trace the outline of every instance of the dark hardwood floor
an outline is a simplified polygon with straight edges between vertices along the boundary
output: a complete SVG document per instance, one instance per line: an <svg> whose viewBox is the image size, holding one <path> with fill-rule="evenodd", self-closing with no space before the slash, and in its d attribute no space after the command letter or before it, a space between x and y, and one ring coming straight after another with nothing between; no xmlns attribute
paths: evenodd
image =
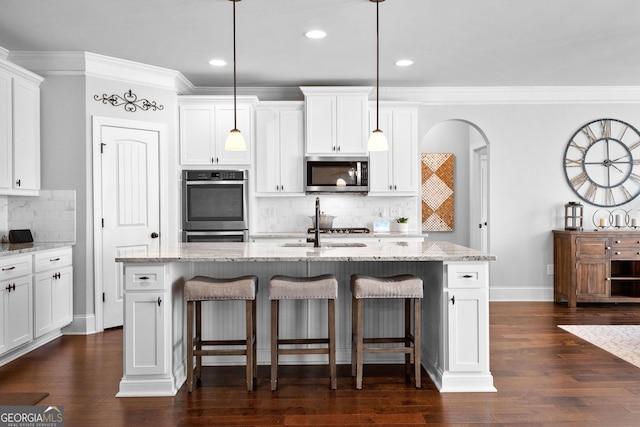
<svg viewBox="0 0 640 427"><path fill-rule="evenodd" d="M202 385L189 395L183 387L175 398L114 398L122 372L122 330L114 330L88 336L65 336L15 361L0 368L0 391L43 392L51 393L39 405L64 405L65 426L117 426L304 425L405 425L458 426L484 425L573 426L640 426L640 369L558 328L558 324L640 324L640 306L628 305L579 306L576 310L548 302L522 303L493 302L491 306L491 368L498 393L439 393L426 375L423 380L423 389L417 390L409 383L405 383L400 366L365 366L364 390L354 390L349 366L340 366L338 390L329 390L327 366L280 367L279 391L270 392L268 367L260 366L257 392L249 393L245 389L243 368L204 368Z"/></svg>

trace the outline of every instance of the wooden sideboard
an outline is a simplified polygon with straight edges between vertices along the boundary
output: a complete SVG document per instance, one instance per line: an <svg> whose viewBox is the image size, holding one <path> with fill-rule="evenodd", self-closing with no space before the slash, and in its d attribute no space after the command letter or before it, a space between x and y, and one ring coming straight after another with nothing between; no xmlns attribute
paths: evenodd
<svg viewBox="0 0 640 427"><path fill-rule="evenodd" d="M559 303L567 300L568 307L575 308L577 303L600 303L609 302L640 303L640 231L564 231L554 230L554 302Z"/></svg>

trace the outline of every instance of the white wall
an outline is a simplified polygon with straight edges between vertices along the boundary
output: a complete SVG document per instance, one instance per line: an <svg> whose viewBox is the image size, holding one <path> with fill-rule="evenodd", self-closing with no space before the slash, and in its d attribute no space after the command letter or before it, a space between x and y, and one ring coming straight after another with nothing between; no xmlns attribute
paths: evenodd
<svg viewBox="0 0 640 427"><path fill-rule="evenodd" d="M491 263L491 299L519 300L534 299L553 300L553 276L547 275L547 265L553 264L552 229L563 229L564 203L578 199L566 182L563 170L564 151L569 138L582 125L597 118L614 117L638 126L640 114L640 105L628 103L609 103L602 101L585 103L553 102L546 104L536 100L529 104L514 103L473 105L425 105L420 112L420 138L441 121L456 119L474 123L487 137L490 148L490 220L489 235L491 252L497 256L497 261ZM596 208L585 203L585 221L588 229L591 225L591 216ZM639 208L640 201L636 200L622 207L622 209ZM546 95L547 99L555 99L555 91L552 87Z"/></svg>

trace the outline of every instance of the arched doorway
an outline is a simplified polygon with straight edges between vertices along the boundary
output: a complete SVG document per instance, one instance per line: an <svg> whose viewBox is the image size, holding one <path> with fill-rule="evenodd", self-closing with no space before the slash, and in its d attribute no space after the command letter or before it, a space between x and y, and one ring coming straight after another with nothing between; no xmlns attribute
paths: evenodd
<svg viewBox="0 0 640 427"><path fill-rule="evenodd" d="M454 230L450 232L439 232L429 231L429 239L447 241L487 252L489 251L489 143L485 135L479 127L468 121L456 119L441 122L432 127L420 143L420 152L427 153L453 153L455 157L454 164Z"/></svg>

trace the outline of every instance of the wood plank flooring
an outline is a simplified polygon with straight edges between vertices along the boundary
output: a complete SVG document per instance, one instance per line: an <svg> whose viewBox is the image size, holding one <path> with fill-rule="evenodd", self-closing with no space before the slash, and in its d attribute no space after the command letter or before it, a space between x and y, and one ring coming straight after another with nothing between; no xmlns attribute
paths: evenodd
<svg viewBox="0 0 640 427"><path fill-rule="evenodd" d="M38 405L64 405L65 426L140 426L285 425L292 426L315 425L353 425L510 426L640 426L640 369L558 328L558 324L640 324L640 305L610 305L580 306L575 310L548 302L494 302L490 304L491 320L491 367L498 393L439 393L425 374L423 378L423 389L417 390L409 383L405 383L400 366L365 366L363 391L354 390L349 366L339 366L338 391L329 390L328 370L326 366L306 366L280 367L279 391L270 392L268 366L260 366L257 392L248 393L245 388L243 367L204 368L202 385L189 395L183 387L175 398L115 398L122 371L122 331L118 330L87 336L65 336L15 361L0 368L0 391L45 392L51 394Z"/></svg>

